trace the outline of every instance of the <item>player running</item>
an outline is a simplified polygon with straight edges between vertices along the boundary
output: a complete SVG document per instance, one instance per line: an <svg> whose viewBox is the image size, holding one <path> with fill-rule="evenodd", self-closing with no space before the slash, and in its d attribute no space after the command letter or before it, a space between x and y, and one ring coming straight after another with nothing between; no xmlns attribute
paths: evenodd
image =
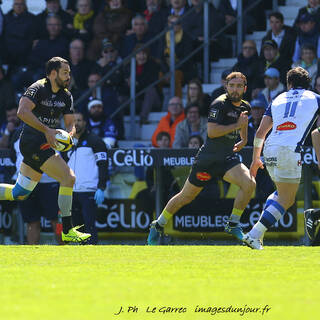
<svg viewBox="0 0 320 320"><path fill-rule="evenodd" d="M307 90L310 85L311 79L307 71L301 67L297 67L288 71L287 76L287 85L288 91L281 94L277 97L267 109L254 138L253 160L250 169L250 173L255 177L259 168L263 168L263 164L260 158L263 145L264 144L264 158L267 169L276 186L276 191L269 196L259 221L255 224L249 233L245 235L243 242L253 249L263 249L262 244L264 233L282 217L288 208L294 204L296 194L298 189L301 176L301 147L317 118L320 111L320 96L311 91ZM314 145L317 155L319 155L319 144ZM264 143L266 135L272 127L272 131Z"/></svg>
<svg viewBox="0 0 320 320"><path fill-rule="evenodd" d="M58 198L58 203L62 218L63 229L62 236L62 240L68 242L81 242L87 240L91 235L87 233L82 233L77 230L79 227L72 227L71 214L73 186L75 181L75 176L72 170L68 167L66 163L53 149L57 143L55 136L62 115L66 129L71 135L75 132L73 110L73 102L71 93L67 90L70 80L70 67L68 61L59 57L53 57L46 64L46 78L39 80L31 85L20 99L17 115L24 123L24 127L21 134L20 145L20 150L23 156L23 160L15 185L5 184L0 184L0 200L23 200L27 198L36 186L44 172L56 180L60 183Z"/></svg>
<svg viewBox="0 0 320 320"><path fill-rule="evenodd" d="M163 231L164 226L180 208L189 203L198 195L206 184L214 177L222 178L227 182L235 184L240 188L236 196L232 213L225 227L225 231L235 236L237 239L242 240L243 234L240 224L240 217L247 205L255 188L255 179L250 176L249 169L239 161L239 157L234 153L241 150L247 142L248 114L251 110L249 103L241 99L247 88L246 76L239 72L233 72L226 78L227 84L227 94L221 95L212 103L208 118L207 137L206 143L201 147L195 159L192 169L184 186L180 192L170 199L166 206L157 220L153 221L150 226L150 232L147 240L149 245L155 245L159 244L161 235ZM239 136L239 130L241 139L237 144L236 142Z"/></svg>

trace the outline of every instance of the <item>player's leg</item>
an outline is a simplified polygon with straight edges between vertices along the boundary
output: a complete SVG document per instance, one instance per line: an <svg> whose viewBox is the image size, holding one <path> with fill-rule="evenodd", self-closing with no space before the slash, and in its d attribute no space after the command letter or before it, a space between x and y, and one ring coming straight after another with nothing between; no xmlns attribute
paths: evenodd
<svg viewBox="0 0 320 320"><path fill-rule="evenodd" d="M22 162L16 183L14 185L10 184L0 184L0 200L7 200L11 201L20 200L25 200L31 193L34 189L41 178L42 174L33 169L29 166L23 162Z"/></svg>
<svg viewBox="0 0 320 320"><path fill-rule="evenodd" d="M278 221L279 221L289 207L290 208L294 203L295 198L299 185L296 180L293 180L292 183L276 182L278 196L277 196L276 200L269 200L269 205L265 207L259 220L254 226L249 233L249 237L256 239L261 239L266 231L273 225Z"/></svg>
<svg viewBox="0 0 320 320"><path fill-rule="evenodd" d="M157 220L156 220L151 223L149 236L148 237L148 245L155 245L159 244L160 235L161 235L163 228L176 212L185 205L191 202L200 192L204 188L195 185L189 181L190 175L180 192L170 199L160 215Z"/></svg>
<svg viewBox="0 0 320 320"><path fill-rule="evenodd" d="M240 225L240 219L242 214L244 210L248 204L255 189L256 184L255 179L251 176L249 171L247 167L241 163L240 163L227 171L223 178L227 182L237 185L239 189L235 198L233 207L232 212L227 223L226 222L225 231L228 233L234 235L237 239L242 240L244 234Z"/></svg>
<svg viewBox="0 0 320 320"><path fill-rule="evenodd" d="M62 236L62 240L65 241L80 242L89 238L91 236L88 234L80 233L77 227L73 228L71 219L72 197L73 190L73 186L75 182L75 176L72 170L68 166L66 162L57 154L53 154L50 158L46 160L40 168L41 170L59 182L60 184L58 196L58 205L61 213L62 219L62 225L63 229Z"/></svg>

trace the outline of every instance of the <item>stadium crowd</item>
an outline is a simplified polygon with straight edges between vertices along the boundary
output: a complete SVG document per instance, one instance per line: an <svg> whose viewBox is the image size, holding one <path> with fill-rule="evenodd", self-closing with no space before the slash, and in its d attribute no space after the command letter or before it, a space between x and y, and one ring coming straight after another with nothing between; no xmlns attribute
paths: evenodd
<svg viewBox="0 0 320 320"><path fill-rule="evenodd" d="M68 1L46 0L46 9L37 16L29 12L25 0L14 0L12 8L6 15L0 10L0 148L13 148L15 133L21 127L16 114L19 100L28 86L38 79L45 77L44 63L54 56L66 58L70 63L72 77L69 89L75 101L87 90L91 88L110 70L125 58L168 26L174 26L175 40L175 57L177 63L203 42L203 9L201 0L72 0ZM171 84L169 79L162 80L157 86L148 89L136 101L140 124L149 124L148 117L151 111L167 111L166 115L161 119L150 141L154 147L163 146L177 148L192 147L192 138L195 137L194 146L205 140L208 111L212 101L224 92L225 79L231 71L241 71L248 79L248 89L243 98L251 102L252 112L249 122L249 133L248 144L252 145L254 136L266 107L277 95L286 90L286 73L292 67L301 66L311 74L313 90L320 93L320 70L319 66L320 50L320 0L306 0L305 5L300 9L292 26L285 25L283 15L279 12L271 12L272 1L263 1L244 17L244 34L265 30L267 17L270 28L263 37L260 53L254 40L245 40L235 65L221 74L221 86L209 95L203 93L201 74L197 65L202 63L202 54L198 54L181 65L175 72L175 94L165 105L162 88ZM123 65L100 86L91 92L89 97L74 107L81 114L88 130L102 138L108 148L117 147L117 141L124 138L123 116L129 113L128 107L111 119L111 115L130 96L130 65ZM136 54L136 91L139 92L168 72L170 64L170 36L168 32L156 42ZM237 1L210 1L209 21L211 35L237 19ZM237 32L235 23L210 41L210 61L233 57L231 36ZM182 103L182 89L187 84L186 106ZM180 17L193 7L197 7L195 11L180 21ZM253 4L255 0L243 0L244 9ZM157 143L166 137L167 143Z"/></svg>

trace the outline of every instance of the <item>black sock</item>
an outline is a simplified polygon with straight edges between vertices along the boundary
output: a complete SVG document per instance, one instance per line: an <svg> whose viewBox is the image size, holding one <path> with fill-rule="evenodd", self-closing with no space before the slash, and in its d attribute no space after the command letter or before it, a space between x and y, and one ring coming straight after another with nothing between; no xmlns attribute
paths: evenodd
<svg viewBox="0 0 320 320"><path fill-rule="evenodd" d="M67 217L62 217L62 221L63 231L64 234L67 234L69 230L73 227L72 224L71 216L65 216Z"/></svg>

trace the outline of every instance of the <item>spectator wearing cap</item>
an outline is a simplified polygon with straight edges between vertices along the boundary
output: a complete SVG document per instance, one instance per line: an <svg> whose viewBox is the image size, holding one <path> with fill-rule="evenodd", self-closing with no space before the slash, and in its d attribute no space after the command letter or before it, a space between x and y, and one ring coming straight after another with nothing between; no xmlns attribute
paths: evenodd
<svg viewBox="0 0 320 320"><path fill-rule="evenodd" d="M320 48L319 33L314 16L307 13L302 15L301 15L298 21L298 35L295 44L295 48L293 56L293 62L297 62L301 57L301 49L304 45L309 44L313 45L316 49L317 55L317 57L320 57Z"/></svg>
<svg viewBox="0 0 320 320"><path fill-rule="evenodd" d="M135 46L139 43L144 43L148 42L151 38L151 34L149 33L148 32L148 23L145 17L144 16L139 14L135 16L132 20L132 32L124 37L121 43L120 55L123 59L124 58L132 53ZM156 47L151 45L151 47L152 55L156 54L155 48Z"/></svg>
<svg viewBox="0 0 320 320"><path fill-rule="evenodd" d="M275 68L270 68L265 71L264 75L264 79L265 87L258 95L257 99L262 101L264 102L264 106L266 109L268 105L281 93L285 91L285 87L280 81L280 75L279 71Z"/></svg>
<svg viewBox="0 0 320 320"><path fill-rule="evenodd" d="M104 113L104 109L102 100L94 99L88 103L88 112L89 116L87 126L89 131L93 133L102 138L108 148L112 148L116 146L118 135L118 130L115 125L112 119L106 117Z"/></svg>
<svg viewBox="0 0 320 320"><path fill-rule="evenodd" d="M221 95L225 93L226 93L226 77L233 71L230 69L225 69L221 74L221 86L214 90L211 94L211 101L213 101Z"/></svg>
<svg viewBox="0 0 320 320"><path fill-rule="evenodd" d="M263 55L260 61L259 67L258 78L256 82L256 88L264 88L264 72L269 68L276 68L280 73L280 80L282 83L286 83L286 75L291 66L291 62L286 59L286 58L281 56L278 49L277 43L273 40L266 40L262 46L262 53Z"/></svg>
<svg viewBox="0 0 320 320"><path fill-rule="evenodd" d="M314 18L314 22L315 20L317 24L319 27L320 17L320 5L319 0L305 0L306 3L307 1L307 5L299 9L298 14L295 20L294 25L295 29L297 30L300 28L298 27L299 23L300 17L305 14L309 14L313 16Z"/></svg>
<svg viewBox="0 0 320 320"><path fill-rule="evenodd" d="M262 43L268 40L273 40L277 43L279 50L280 55L291 61L294 51L296 37L296 33L295 29L284 24L284 18L281 12L273 12L269 14L269 21L270 29L262 40Z"/></svg>
<svg viewBox="0 0 320 320"><path fill-rule="evenodd" d="M235 71L243 73L246 76L248 85L247 90L244 95L245 100L250 100L252 90L256 82L255 80L259 72L259 65L260 63L255 41L251 40L245 40L242 45L242 52L238 55L237 59L237 63L232 67L232 71Z"/></svg>
<svg viewBox="0 0 320 320"><path fill-rule="evenodd" d="M36 16L36 24L37 22L36 34L35 38L38 39L44 39L48 37L48 32L46 26L46 21L49 16L56 15L60 17L62 25L62 32L68 35L68 31L71 30L72 26L72 16L67 12L62 9L59 0L46 0L46 8L40 13Z"/></svg>
<svg viewBox="0 0 320 320"><path fill-rule="evenodd" d="M207 118L200 116L200 107L196 104L189 104L185 110L186 118L177 125L173 144L173 148L187 148L190 136L195 135L200 135L204 141L206 141L207 135Z"/></svg>
<svg viewBox="0 0 320 320"><path fill-rule="evenodd" d="M309 76L313 79L311 83L313 87L315 82L316 77L319 72L319 60L316 55L316 50L314 46L310 44L307 44L302 47L301 52L301 59L296 62L292 64L292 68L298 67L299 66L303 68L309 72Z"/></svg>
<svg viewBox="0 0 320 320"><path fill-rule="evenodd" d="M132 17L132 12L123 5L123 0L115 1L111 0L107 0L107 6L97 14L94 20L93 25L93 38L88 49L88 58L94 61L98 59L101 52L102 44L102 40L107 37L113 44L118 45L122 36L124 36L126 30L130 29L130 25Z"/></svg>
<svg viewBox="0 0 320 320"><path fill-rule="evenodd" d="M168 107L168 112L165 116L161 118L157 127L152 136L152 144L155 148L159 146L157 142L157 137L160 132L167 132L170 136L170 147L172 147L175 135L176 127L177 126L179 122L183 121L185 119L185 115L183 106L182 101L180 97L173 97L169 100Z"/></svg>

